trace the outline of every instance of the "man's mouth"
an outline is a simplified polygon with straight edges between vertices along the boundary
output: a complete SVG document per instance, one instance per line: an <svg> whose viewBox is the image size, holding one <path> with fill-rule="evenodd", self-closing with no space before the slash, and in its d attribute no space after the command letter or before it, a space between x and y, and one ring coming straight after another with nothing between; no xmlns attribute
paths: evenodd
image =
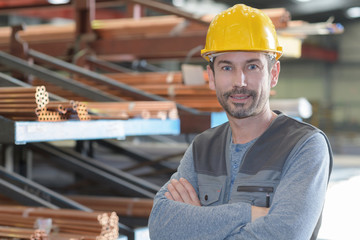
<svg viewBox="0 0 360 240"><path fill-rule="evenodd" d="M233 102L234 103L239 103L243 104L250 100L250 98L255 98L257 92L245 89L234 89L236 90L226 92L223 96L227 99Z"/></svg>
<svg viewBox="0 0 360 240"><path fill-rule="evenodd" d="M251 97L249 96L251 95L232 95L230 96L232 99L239 100L245 100Z"/></svg>

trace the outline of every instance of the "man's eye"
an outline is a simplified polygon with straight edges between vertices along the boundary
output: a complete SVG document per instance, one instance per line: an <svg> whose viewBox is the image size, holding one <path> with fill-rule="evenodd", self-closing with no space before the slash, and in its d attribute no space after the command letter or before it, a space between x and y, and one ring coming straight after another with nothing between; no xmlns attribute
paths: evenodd
<svg viewBox="0 0 360 240"><path fill-rule="evenodd" d="M250 64L248 67L248 69L256 69L259 67L254 64Z"/></svg>
<svg viewBox="0 0 360 240"><path fill-rule="evenodd" d="M222 70L227 71L231 71L232 69L233 68L229 66L226 66L222 67Z"/></svg>
<svg viewBox="0 0 360 240"><path fill-rule="evenodd" d="M249 70L255 70L259 68L258 66L254 64L250 64L248 67Z"/></svg>

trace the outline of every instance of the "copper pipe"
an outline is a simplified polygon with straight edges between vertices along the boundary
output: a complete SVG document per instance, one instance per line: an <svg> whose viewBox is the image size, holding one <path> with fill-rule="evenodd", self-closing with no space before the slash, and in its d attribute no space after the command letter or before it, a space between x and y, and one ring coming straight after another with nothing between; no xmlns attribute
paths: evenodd
<svg viewBox="0 0 360 240"><path fill-rule="evenodd" d="M10 227L0 226L0 236L12 239L29 239L30 235L34 232L34 229L32 228L24 228Z"/></svg>
<svg viewBox="0 0 360 240"><path fill-rule="evenodd" d="M22 99L26 98L31 99L35 99L35 94L31 93L3 93L1 94L0 95L0 99Z"/></svg>
<svg viewBox="0 0 360 240"><path fill-rule="evenodd" d="M3 226L8 226L27 227L32 227L36 218L34 217L24 218L20 218L17 216L16 216L9 214L2 214L1 218L0 219L0 224Z"/></svg>
<svg viewBox="0 0 360 240"><path fill-rule="evenodd" d="M7 94L12 93L35 93L37 89L37 87L0 87L0 94L7 93Z"/></svg>
<svg viewBox="0 0 360 240"><path fill-rule="evenodd" d="M0 213L8 213L20 215L25 216L37 216L48 217L55 216L61 218L67 218L71 217L73 219L97 219L97 216L101 213L99 212L85 212L77 210L67 209L56 210L52 209L32 207L18 206L19 207L10 208L7 206L0 206Z"/></svg>
<svg viewBox="0 0 360 240"><path fill-rule="evenodd" d="M164 102L156 101L131 101L129 102L86 102L88 108L113 109L120 110L118 109L125 110L134 110L139 109L141 110L146 109L165 110L173 108L176 108L175 102L171 101Z"/></svg>
<svg viewBox="0 0 360 240"><path fill-rule="evenodd" d="M84 196L68 196L73 200L91 208L95 210L102 211L115 211L118 215L123 216L128 216L148 218L152 209L153 201L152 199L138 198L113 197L106 197Z"/></svg>
<svg viewBox="0 0 360 240"><path fill-rule="evenodd" d="M34 98L21 98L17 99L0 99L0 103L3 104L14 104L19 103L17 104L24 103L35 103Z"/></svg>
<svg viewBox="0 0 360 240"><path fill-rule="evenodd" d="M102 115L103 116L95 115L89 115L89 118L92 120L128 120L129 118L129 116L125 114L126 115L122 114L117 115L108 116Z"/></svg>
<svg viewBox="0 0 360 240"><path fill-rule="evenodd" d="M5 103L0 103L0 109L24 109L29 108L34 109L38 106L34 103L25 103L21 104L17 103L13 103L7 104L8 103L3 104Z"/></svg>
<svg viewBox="0 0 360 240"><path fill-rule="evenodd" d="M168 119L166 118L174 119L178 119L178 114L177 109L175 103L170 101L168 102L146 101L139 101L137 102L127 102L123 103L105 102L106 103L98 102L87 102L88 108L92 112L99 114L101 114L105 117L115 117L121 115L126 115L130 118L131 117L140 117L146 119L152 118L159 119Z"/></svg>
<svg viewBox="0 0 360 240"><path fill-rule="evenodd" d="M7 116L35 116L36 118L36 114L35 109L0 109L0 115Z"/></svg>
<svg viewBox="0 0 360 240"><path fill-rule="evenodd" d="M37 117L33 118L35 117L25 117L19 116L21 117L9 117L11 120L16 121L37 121L38 119Z"/></svg>
<svg viewBox="0 0 360 240"><path fill-rule="evenodd" d="M131 205L135 207L140 207L151 208L153 204L153 199L143 198L138 198L118 197L110 197L90 196L70 195L69 198L75 201L84 202L89 203L93 205L97 204L98 205L108 205L106 204L115 205L120 205L124 206Z"/></svg>
<svg viewBox="0 0 360 240"><path fill-rule="evenodd" d="M168 73L150 73L132 74L116 73L104 74L107 76L111 78L120 82L125 83L129 85L134 85L155 84L163 84L176 83L180 84L183 82L182 77L182 73L180 72L170 72Z"/></svg>
<svg viewBox="0 0 360 240"><path fill-rule="evenodd" d="M48 107L46 108L53 107L62 106L63 109L72 108L72 105L70 101L63 102L59 101L50 101L46 106Z"/></svg>

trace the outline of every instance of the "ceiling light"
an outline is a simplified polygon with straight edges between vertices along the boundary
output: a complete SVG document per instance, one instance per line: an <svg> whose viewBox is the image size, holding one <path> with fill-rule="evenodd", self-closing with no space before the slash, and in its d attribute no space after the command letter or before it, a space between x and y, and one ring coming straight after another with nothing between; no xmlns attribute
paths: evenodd
<svg viewBox="0 0 360 240"><path fill-rule="evenodd" d="M348 18L359 18L360 16L360 7L354 7L350 8L346 10L346 14Z"/></svg>
<svg viewBox="0 0 360 240"><path fill-rule="evenodd" d="M51 4L56 4L54 5L59 4L66 4L70 2L70 0L49 0L47 1Z"/></svg>
<svg viewBox="0 0 360 240"><path fill-rule="evenodd" d="M310 2L312 0L295 0L298 2Z"/></svg>

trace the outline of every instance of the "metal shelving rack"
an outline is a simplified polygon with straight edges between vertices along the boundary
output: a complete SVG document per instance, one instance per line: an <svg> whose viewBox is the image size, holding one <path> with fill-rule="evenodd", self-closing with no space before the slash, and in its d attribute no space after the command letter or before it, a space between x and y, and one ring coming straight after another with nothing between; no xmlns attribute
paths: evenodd
<svg viewBox="0 0 360 240"><path fill-rule="evenodd" d="M105 165L96 160L73 151L65 151L47 142L57 140L94 140L101 139L101 142L114 148L119 147L106 141L106 139L123 139L128 136L149 135L180 135L180 120L159 120L155 119L145 120L141 119L119 120L74 121L58 122L40 122L12 121L0 116L0 142L3 152L5 147L6 162L17 161L25 155L19 157L19 150L33 149L46 154L52 154L53 160L81 174L89 175L99 181L105 182L126 191L132 196L153 197L159 187L129 174ZM124 100L80 83L35 64L31 64L25 60L15 57L4 52L0 52L0 64L8 68L26 75L32 75L69 90L80 96L96 101L115 102ZM25 202L53 208L66 206L87 211L88 209L56 194L49 190L14 172L0 168L0 187L10 195ZM139 99L158 101L167 100L158 96L146 93L114 81L106 77L65 62L26 48L26 55L46 64L68 68L70 72L98 80L123 90ZM210 120L210 114L197 111L178 104L178 109L188 114L193 124L195 117L207 120L205 125L203 121L199 121L203 127L207 127ZM8 86L27 86L22 82L14 79L7 75L0 73L0 87L4 83ZM119 233L128 236L129 240L134 240L134 230L119 222ZM139 161L148 161L149 159L130 153ZM76 12L83 15L83 9L78 8ZM184 17L199 21L191 16L185 15ZM82 19L79 26L85 23L86 19ZM77 35L82 35L83 31L77 31ZM16 45L16 40L12 39L11 43ZM55 100L62 100L50 94ZM16 35L14 31L13 38Z"/></svg>
<svg viewBox="0 0 360 240"><path fill-rule="evenodd" d="M33 150L52 155L52 161L61 164L75 172L111 186L118 191L123 191L134 197L140 197L153 198L159 187L132 175L117 169L114 169L96 160L78 153L74 150L63 150L47 142L53 141L72 140L91 140L124 139L129 136L150 135L176 135L180 134L180 119L171 120L147 119L109 120L98 120L80 121L72 120L56 122L21 121L14 121L0 116L0 142L4 154L3 159L4 167L0 167L0 186L1 192L25 205L39 206L43 206L51 208L59 208L63 207L77 209L85 211L92 211L92 210L26 178L15 172L13 168L14 162L21 161L25 162L29 159L20 159L19 155L25 156L28 154L19 154L19 152ZM30 87L30 85L2 73L0 73L1 86L13 86ZM119 222L119 233L128 237L129 240L134 239L134 230L123 223ZM57 100L65 100L57 96L50 94L50 98ZM90 94L94 95L94 91Z"/></svg>

